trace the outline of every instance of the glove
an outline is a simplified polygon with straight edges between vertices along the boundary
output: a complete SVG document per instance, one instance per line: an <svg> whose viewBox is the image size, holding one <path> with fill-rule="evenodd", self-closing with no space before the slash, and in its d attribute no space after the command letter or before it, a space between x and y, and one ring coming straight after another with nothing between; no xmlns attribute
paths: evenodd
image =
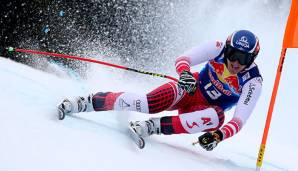
<svg viewBox="0 0 298 171"><path fill-rule="evenodd" d="M199 143L202 147L208 151L210 151L214 149L217 145L218 143L222 141L223 137L223 133L219 130L218 130L214 132L208 132L202 135L198 138Z"/></svg>
<svg viewBox="0 0 298 171"><path fill-rule="evenodd" d="M191 72L185 70L183 71L182 71L178 82L178 86L183 90L187 92L189 95L193 96L196 90L197 86L197 82L195 78L194 77Z"/></svg>

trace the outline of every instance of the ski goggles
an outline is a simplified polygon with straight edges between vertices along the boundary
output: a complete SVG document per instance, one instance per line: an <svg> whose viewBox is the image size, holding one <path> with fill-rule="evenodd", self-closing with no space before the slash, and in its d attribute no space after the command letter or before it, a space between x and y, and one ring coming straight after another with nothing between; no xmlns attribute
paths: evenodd
<svg viewBox="0 0 298 171"><path fill-rule="evenodd" d="M232 62L236 61L240 62L238 63L242 65L247 65L251 64L254 60L254 55L249 53L244 52L234 48L231 46L227 46L225 50L225 54L224 52L225 58L226 56L228 60L232 61Z"/></svg>

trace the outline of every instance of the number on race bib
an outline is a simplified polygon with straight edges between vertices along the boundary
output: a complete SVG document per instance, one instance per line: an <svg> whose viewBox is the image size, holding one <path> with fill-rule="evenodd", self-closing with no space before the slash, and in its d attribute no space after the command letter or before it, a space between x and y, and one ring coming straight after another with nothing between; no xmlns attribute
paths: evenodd
<svg viewBox="0 0 298 171"><path fill-rule="evenodd" d="M205 89L207 94L208 94L211 99L216 100L217 99L222 95L218 90L214 88L213 90L208 90L212 85L213 84L209 83L203 88Z"/></svg>

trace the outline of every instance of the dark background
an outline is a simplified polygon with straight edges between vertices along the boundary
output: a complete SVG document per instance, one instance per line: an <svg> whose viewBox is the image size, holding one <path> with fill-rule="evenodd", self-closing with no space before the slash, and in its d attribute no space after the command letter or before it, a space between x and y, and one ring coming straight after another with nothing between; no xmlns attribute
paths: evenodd
<svg viewBox="0 0 298 171"><path fill-rule="evenodd" d="M163 54L163 49L157 48L168 43L168 37L162 33L171 27L171 23L165 22L158 22L163 20L163 13L170 8L166 2L155 0L150 1L144 0L129 0L121 1L99 0L95 1L89 0L78 0L74 1L60 0L1 0L0 23L1 28L0 39L0 45L1 49L0 56L4 56L29 65L36 66L36 59L28 58L23 54L8 54L4 49L8 46L69 54L81 54L81 50L89 48L87 42L92 42L94 46L100 42L101 46L107 47L117 53L124 60L135 57L141 52L142 54L142 63L150 61L153 54ZM72 66L74 61L62 60L63 63ZM38 61L39 65L43 62Z"/></svg>

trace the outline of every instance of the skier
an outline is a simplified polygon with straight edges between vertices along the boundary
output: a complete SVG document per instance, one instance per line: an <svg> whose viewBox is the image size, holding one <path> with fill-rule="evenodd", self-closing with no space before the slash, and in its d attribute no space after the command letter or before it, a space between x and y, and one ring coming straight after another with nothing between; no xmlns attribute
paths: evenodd
<svg viewBox="0 0 298 171"><path fill-rule="evenodd" d="M142 137L147 137L154 134L163 134L167 135L184 133L188 134L192 134L200 132L205 132L203 135L199 136L198 141L203 148L209 151L214 149L218 143L234 135L239 132L251 114L261 93L262 83L262 79L257 66L254 62L260 50L259 41L257 37L251 32L247 30L239 30L231 34L227 39L225 43L218 41L211 41L203 43L191 49L177 58L175 64L176 70L180 77L178 82L170 82L165 84L146 94L139 95L128 92L100 92L83 97L78 97L71 99L64 99L58 106L58 110L61 115L61 120L66 115L80 112L113 110L122 111L135 111L149 114L153 114L168 110L178 110L178 116L168 116L151 118L145 121L136 121L132 123L138 135ZM236 106L234 114L231 120L223 126L225 116L224 111L230 110L232 106ZM190 72L190 67L203 63L207 62L202 70L198 72Z"/></svg>

